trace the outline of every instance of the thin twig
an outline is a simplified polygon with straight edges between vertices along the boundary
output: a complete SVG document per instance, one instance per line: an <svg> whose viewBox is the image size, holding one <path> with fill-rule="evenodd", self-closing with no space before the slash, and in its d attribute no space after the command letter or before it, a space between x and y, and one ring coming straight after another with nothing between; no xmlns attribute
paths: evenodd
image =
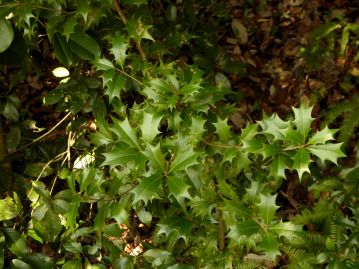
<svg viewBox="0 0 359 269"><path fill-rule="evenodd" d="M58 123L47 132L34 140L20 148L7 154L5 157L9 156L10 155L20 151L37 142L41 140L51 133L52 132L66 120L71 114L71 112L69 112L69 113L65 115L65 117L58 122Z"/></svg>
<svg viewBox="0 0 359 269"><path fill-rule="evenodd" d="M117 0L113 0L112 2L115 9L123 23L126 25L127 21L128 21L126 15L123 13L121 8ZM134 39L134 41L142 59L142 60L146 62L147 60L146 54L145 53L140 43L140 41Z"/></svg>

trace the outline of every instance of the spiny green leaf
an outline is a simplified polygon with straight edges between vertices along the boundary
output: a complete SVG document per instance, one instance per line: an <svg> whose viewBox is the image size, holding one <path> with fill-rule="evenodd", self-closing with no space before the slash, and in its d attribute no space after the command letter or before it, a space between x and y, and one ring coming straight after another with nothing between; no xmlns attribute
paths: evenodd
<svg viewBox="0 0 359 269"><path fill-rule="evenodd" d="M305 144L306 136L303 136L303 135L299 129L293 129L293 128L290 124L287 129L283 131L284 136L283 140L292 146L295 146Z"/></svg>
<svg viewBox="0 0 359 269"><path fill-rule="evenodd" d="M297 129L302 135L304 139L306 138L310 130L311 125L314 119L314 118L311 117L313 106L307 108L303 101L301 104L299 108L292 107L293 111L295 115L295 120L293 121L296 125Z"/></svg>
<svg viewBox="0 0 359 269"><path fill-rule="evenodd" d="M274 177L275 178L281 178L285 179L285 170L289 168L286 161L287 159L287 157L281 154L278 154L273 160L270 165L270 175Z"/></svg>
<svg viewBox="0 0 359 269"><path fill-rule="evenodd" d="M185 209L184 198L191 199L191 195L188 193L188 189L190 186L185 182L183 178L178 177L174 176L169 176L168 179L167 183L169 191L169 195L173 195L181 206Z"/></svg>
<svg viewBox="0 0 359 269"><path fill-rule="evenodd" d="M137 18L133 17L129 19L125 26L128 33L130 37L138 41L141 41L141 39L148 39L152 41L155 41L148 31L151 27L150 25L146 25L142 23L141 18Z"/></svg>
<svg viewBox="0 0 359 269"><path fill-rule="evenodd" d="M112 116L113 123L114 121L114 126L110 129L120 138L121 142L123 142L134 148L139 148L140 146L137 138L137 134L135 129L131 126L127 118L127 117L122 121L119 120L113 117Z"/></svg>
<svg viewBox="0 0 359 269"><path fill-rule="evenodd" d="M335 164L337 164L337 159L341 157L346 157L346 155L342 152L340 148L343 143L335 143L333 144L313 145L308 146L307 148L310 152L316 156L323 162L326 160L328 160L334 163Z"/></svg>
<svg viewBox="0 0 359 269"><path fill-rule="evenodd" d="M251 141L258 132L258 123L254 123L256 124L247 124L247 126L243 129L241 131L241 135L240 135L242 143L244 142L242 141Z"/></svg>
<svg viewBox="0 0 359 269"><path fill-rule="evenodd" d="M154 139L160 132L158 129L160 123L163 117L163 114L157 113L150 113L144 112L143 115L143 119L142 123L140 127L142 134L142 138L151 144Z"/></svg>
<svg viewBox="0 0 359 269"><path fill-rule="evenodd" d="M77 14L80 14L83 18L86 24L87 20L87 17L89 12L91 11L90 2L86 0L79 0L75 3L77 3Z"/></svg>
<svg viewBox="0 0 359 269"><path fill-rule="evenodd" d="M125 61L128 55L126 54L127 50L130 46L129 42L125 38L125 37L119 34L118 34L115 36L111 37L110 42L112 46L109 50L110 50L111 54L113 54L116 62L123 68Z"/></svg>
<svg viewBox="0 0 359 269"><path fill-rule="evenodd" d="M202 116L196 117L198 116L194 116L191 118L191 122L190 133L192 144L195 145L200 141L201 141L203 133L205 132L204 125L206 121L206 120L201 117Z"/></svg>
<svg viewBox="0 0 359 269"><path fill-rule="evenodd" d="M109 96L109 102L112 103L113 99L117 97L119 99L121 99L120 92L124 89L126 80L125 80L124 76L117 74L115 74L110 81L107 81L104 86L105 86L105 94Z"/></svg>
<svg viewBox="0 0 359 269"><path fill-rule="evenodd" d="M114 148L114 150L102 154L105 156L105 161L100 165L103 166L108 165L112 168L116 166L123 166L127 164L127 163L131 161L136 162L137 165L143 158L139 152L133 149L128 147L127 145L121 144Z"/></svg>
<svg viewBox="0 0 359 269"><path fill-rule="evenodd" d="M222 142L227 143L230 139L231 138L230 127L227 122L227 120L226 118L224 119L223 120L218 117L217 118L217 122L212 124L215 126L217 135L218 135L221 141Z"/></svg>
<svg viewBox="0 0 359 269"><path fill-rule="evenodd" d="M281 145L277 143L272 143L274 144L263 144L262 150L261 148L257 153L261 154L263 157L265 159L269 157L273 157L278 155L280 153L281 149Z"/></svg>
<svg viewBox="0 0 359 269"><path fill-rule="evenodd" d="M191 222L184 217L182 216L173 216L164 219L159 223L157 224L160 228L158 232L158 235L163 233L168 237L171 233L175 231L179 233L178 234L177 238L182 238L187 244L191 233Z"/></svg>
<svg viewBox="0 0 359 269"><path fill-rule="evenodd" d="M65 24L64 25L64 29L62 33L64 37L65 36L67 41L69 41L69 38L71 34L75 33L75 27L77 24L77 20L75 15L71 15L73 16L68 17Z"/></svg>
<svg viewBox="0 0 359 269"><path fill-rule="evenodd" d="M92 61L92 63L97 70L101 70L105 71L114 69L114 66L112 62L105 58L96 58L96 59Z"/></svg>
<svg viewBox="0 0 359 269"><path fill-rule="evenodd" d="M144 156L146 156L150 162L151 166L156 170L157 170L162 173L163 172L165 171L165 157L163 153L161 151L160 143L158 143L155 147L148 143L146 144L146 148L144 152L142 152Z"/></svg>
<svg viewBox="0 0 359 269"><path fill-rule="evenodd" d="M264 116L263 120L258 122L259 124L262 128L263 132L268 134L273 135L275 140L282 140L284 136L283 132L289 127L289 122L284 122L286 121L281 120L277 114L274 114L269 117L265 115Z"/></svg>
<svg viewBox="0 0 359 269"><path fill-rule="evenodd" d="M174 173L178 171L187 170L188 167L199 163L198 162L197 160L200 155L200 153L199 153L194 152L192 147L190 146L189 146L185 148L181 148L179 152L177 153L175 158L171 164L169 173Z"/></svg>
<svg viewBox="0 0 359 269"><path fill-rule="evenodd" d="M260 194L260 202L258 205L260 213L261 216L265 224L269 225L272 220L274 219L276 210L280 207L276 205L275 202L277 195L278 194L272 195L269 194L267 195Z"/></svg>
<svg viewBox="0 0 359 269"><path fill-rule="evenodd" d="M299 176L299 179L300 181L304 172L308 172L310 175L310 171L308 166L311 161L310 155L307 149L303 148L300 148L295 154L292 159L294 160L292 168L296 170L297 171Z"/></svg>
<svg viewBox="0 0 359 269"><path fill-rule="evenodd" d="M161 185L163 181L163 177L159 174L155 174L155 175L141 179L139 185L138 185L130 192L134 194L134 199L133 204L137 203L139 201L144 201L145 205L150 201L154 199L160 199L160 194L163 190Z"/></svg>
<svg viewBox="0 0 359 269"><path fill-rule="evenodd" d="M277 256L278 256L281 254L279 250L279 243L276 239L271 233L267 233L264 238L262 244L262 246L265 252L265 254L273 260L275 260Z"/></svg>
<svg viewBox="0 0 359 269"><path fill-rule="evenodd" d="M338 131L335 129L329 129L327 125L325 128L319 131L318 131L309 139L308 144L314 145L315 144L324 144L328 141L330 140L334 140L334 134Z"/></svg>
<svg viewBox="0 0 359 269"><path fill-rule="evenodd" d="M289 221L284 222L280 221L280 222L273 225L271 225L270 230L274 232L280 237L285 237L290 240L294 237L303 232L303 225L294 224L293 222Z"/></svg>

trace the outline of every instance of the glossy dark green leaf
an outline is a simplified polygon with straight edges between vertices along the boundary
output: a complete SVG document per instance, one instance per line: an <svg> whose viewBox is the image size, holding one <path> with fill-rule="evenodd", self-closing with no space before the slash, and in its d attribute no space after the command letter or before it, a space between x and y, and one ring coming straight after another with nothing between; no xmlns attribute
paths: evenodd
<svg viewBox="0 0 359 269"><path fill-rule="evenodd" d="M72 34L70 37L69 43L73 52L82 59L85 60L94 60L95 58L99 58L101 54L101 49L98 43L94 38L89 35L85 33L79 32Z"/></svg>
<svg viewBox="0 0 359 269"><path fill-rule="evenodd" d="M66 66L71 66L71 65L73 61L73 55L69 44L64 36L63 36L59 33L55 33L53 37L53 43L55 54L57 59Z"/></svg>
<svg viewBox="0 0 359 269"><path fill-rule="evenodd" d="M11 252L12 253L18 257L25 257L30 254L25 240L23 236L17 231L11 228L4 228L3 232L5 236L5 242L8 248Z"/></svg>
<svg viewBox="0 0 359 269"><path fill-rule="evenodd" d="M8 48L9 48L14 38L14 32L10 22L8 20L4 19L0 19L0 34L1 38L0 47L0 53L1 53L7 49Z"/></svg>
<svg viewBox="0 0 359 269"><path fill-rule="evenodd" d="M134 194L134 200L133 202L134 204L141 200L146 204L154 199L160 199L160 194L164 191L162 190L163 176L159 174L158 175L154 175L138 180L140 181L138 185L130 192Z"/></svg>
<svg viewBox="0 0 359 269"><path fill-rule="evenodd" d="M15 125L11 127L7 135L6 136L6 147L8 152L10 152L15 151L19 144L21 140L21 132L20 127Z"/></svg>
<svg viewBox="0 0 359 269"><path fill-rule="evenodd" d="M40 221L33 219L33 222L34 228L44 241L51 242L55 242L62 229L61 221L57 213L52 210L47 210L47 211L43 219Z"/></svg>

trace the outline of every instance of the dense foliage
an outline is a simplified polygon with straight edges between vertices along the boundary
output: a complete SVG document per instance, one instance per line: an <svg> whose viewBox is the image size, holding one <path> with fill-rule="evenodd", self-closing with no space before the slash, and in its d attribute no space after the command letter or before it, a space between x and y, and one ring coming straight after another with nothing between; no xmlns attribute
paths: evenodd
<svg viewBox="0 0 359 269"><path fill-rule="evenodd" d="M346 156L341 149L343 142L347 142L359 124L357 119L348 132L345 119L340 130L340 143L334 142L337 129L313 127L313 100L305 98L285 117L263 114L261 121L249 121L242 130L234 130L229 120L241 95L232 89L229 75L250 76L244 63L228 56L217 43L220 27L229 24L226 1L154 1L138 0L48 1L34 0L21 2L0 0L0 56L2 76L10 73L11 79L2 89L0 103L1 125L0 135L1 185L0 216L0 268L279 268L358 268L359 262L358 166L347 168L338 165L338 159ZM319 57L328 57L339 46L339 56L344 58L346 48L355 43L349 33L358 34L358 25L342 21L338 23L330 22L317 30L317 34L299 56L308 62L308 70L316 69ZM43 130L49 115L38 121L29 107L24 107L17 86L25 81L36 85L36 81L29 81L29 72L32 78L44 79L48 89L40 98L44 106L60 119L51 129ZM357 98L333 108L327 116L328 124L333 122L344 112L351 112L349 106L358 107ZM242 24L231 26L240 43L247 37ZM289 213L285 208L285 198L295 210ZM335 45L326 49L321 48L323 40ZM302 195L300 204L292 196L297 191ZM355 113L349 113L348 119L355 119ZM340 27L343 32L334 35ZM243 1L250 6L253 1Z"/></svg>

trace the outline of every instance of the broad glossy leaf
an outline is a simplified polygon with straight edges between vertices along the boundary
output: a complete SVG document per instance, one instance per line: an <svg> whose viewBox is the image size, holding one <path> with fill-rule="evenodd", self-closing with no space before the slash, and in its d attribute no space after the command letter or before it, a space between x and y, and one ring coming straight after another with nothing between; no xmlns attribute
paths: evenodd
<svg viewBox="0 0 359 269"><path fill-rule="evenodd" d="M41 253L33 253L23 259L33 268L49 269L53 269L54 267L54 263L52 259L48 256L45 255Z"/></svg>
<svg viewBox="0 0 359 269"><path fill-rule="evenodd" d="M58 60L66 66L70 66L72 64L73 60L73 55L69 44L64 36L63 36L59 33L55 33L53 37L53 41L54 49L55 54Z"/></svg>
<svg viewBox="0 0 359 269"><path fill-rule="evenodd" d="M86 0L77 0L75 3L77 4L77 8L76 13L82 16L86 24L87 20L87 17L89 12L91 11L90 2Z"/></svg>
<svg viewBox="0 0 359 269"><path fill-rule="evenodd" d="M109 71L109 70L113 70L115 68L112 62L105 58L96 58L96 59L92 61L93 66L98 70Z"/></svg>
<svg viewBox="0 0 359 269"><path fill-rule="evenodd" d="M338 131L335 129L329 129L327 125L325 128L319 131L318 131L309 139L308 144L314 145L315 144L324 144L328 141L330 140L334 140L334 134Z"/></svg>
<svg viewBox="0 0 359 269"><path fill-rule="evenodd" d="M298 131L301 133L304 138L306 138L310 130L311 125L314 119L314 118L311 117L313 106L307 108L303 101L299 108L292 107L293 111L295 115L295 120L292 122L294 122L296 126Z"/></svg>
<svg viewBox="0 0 359 269"><path fill-rule="evenodd" d="M262 244L262 246L265 252L265 255L269 256L272 260L275 260L277 256L278 256L281 254L279 250L279 243L275 237L271 233L267 233L264 238Z"/></svg>
<svg viewBox="0 0 359 269"><path fill-rule="evenodd" d="M101 54L101 49L98 43L94 38L89 35L85 33L79 32L72 34L70 37L69 43L73 52L81 58L81 59L86 60L94 60L95 58L99 58Z"/></svg>
<svg viewBox="0 0 359 269"><path fill-rule="evenodd" d="M191 234L191 228L192 226L190 221L188 220L183 216L173 216L164 219L160 221L161 222L157 224L160 228L157 234L159 234L157 235L164 233L168 238L172 232L177 232L178 234L177 238L182 238L187 244Z"/></svg>
<svg viewBox="0 0 359 269"><path fill-rule="evenodd" d="M198 162L197 160L200 155L200 153L198 153L194 152L192 147L188 146L190 147L183 148L182 147L178 153L177 153L175 158L172 162L171 164L169 173L174 173L180 171L186 171L188 167L199 163Z"/></svg>
<svg viewBox="0 0 359 269"><path fill-rule="evenodd" d="M145 151L143 153L142 151L143 155L147 157L152 167L153 168L161 173L165 171L165 157L163 153L161 151L160 143L158 143L155 147L148 143L147 142Z"/></svg>
<svg viewBox="0 0 359 269"><path fill-rule="evenodd" d="M20 212L19 212L14 200L10 197L5 198L7 199L1 199L0 202L0 221L8 220L13 218L19 215Z"/></svg>
<svg viewBox="0 0 359 269"><path fill-rule="evenodd" d="M81 259L78 259L74 260L70 260L65 263L61 268L64 269L82 269L82 264Z"/></svg>
<svg viewBox="0 0 359 269"><path fill-rule="evenodd" d="M112 46L109 50L110 50L111 54L113 54L116 62L123 68L125 61L128 55L127 54L127 50L130 46L129 41L125 39L125 37L119 34L117 34L117 35L110 38L110 42Z"/></svg>
<svg viewBox="0 0 359 269"><path fill-rule="evenodd" d="M30 265L23 261L19 259L13 259L12 261L11 259L11 264L10 269L32 269Z"/></svg>
<svg viewBox="0 0 359 269"><path fill-rule="evenodd" d="M307 148L310 152L316 156L323 162L326 160L328 160L336 164L337 164L337 159L341 157L345 157L346 155L342 152L340 148L343 143L337 143L333 144L313 145L308 146Z"/></svg>
<svg viewBox="0 0 359 269"><path fill-rule="evenodd" d="M304 172L308 172L310 175L309 164L311 161L310 155L307 149L303 148L300 148L295 154L293 157L293 164L292 168L296 170L297 171L299 176L299 179L300 181Z"/></svg>
<svg viewBox="0 0 359 269"><path fill-rule="evenodd" d="M173 176L169 176L168 179L167 183L169 192L169 195L173 195L178 202L182 207L185 207L184 200L185 198L190 199L191 199L191 195L188 193L188 189L191 187L185 182L184 178L177 177Z"/></svg>
<svg viewBox="0 0 359 269"><path fill-rule="evenodd" d="M218 117L217 118L217 122L212 124L214 125L216 129L216 133L219 137L221 141L222 142L227 143L230 139L231 138L230 127L227 122L227 118L223 119L223 120Z"/></svg>
<svg viewBox="0 0 359 269"><path fill-rule="evenodd" d="M33 222L34 228L44 241L51 242L55 242L62 229L61 221L57 213L56 213L52 210L47 210L47 211L43 219L40 221L33 219Z"/></svg>
<svg viewBox="0 0 359 269"><path fill-rule="evenodd" d="M1 53L7 49L11 44L14 38L14 32L10 22L8 20L4 19L0 19L0 34L1 38L0 47L0 53Z"/></svg>
<svg viewBox="0 0 359 269"><path fill-rule="evenodd" d="M171 254L171 252L159 249L148 249L143 255L143 256L147 261L151 262L151 265L155 267L162 266L170 262L172 263L174 259Z"/></svg>
<svg viewBox="0 0 359 269"><path fill-rule="evenodd" d="M143 114L143 119L142 123L140 127L143 139L151 144L154 139L160 132L158 129L161 121L163 117L163 114L160 114L155 112L151 113L145 112Z"/></svg>
<svg viewBox="0 0 359 269"><path fill-rule="evenodd" d="M260 194L260 202L258 205L261 217L262 217L262 219L266 225L269 225L273 219L274 219L276 210L280 207L276 205L275 202L277 195L278 194L272 195L269 194L267 195Z"/></svg>
<svg viewBox="0 0 359 269"><path fill-rule="evenodd" d="M11 252L12 253L18 257L25 257L29 254L29 250L27 246L26 242L23 236L17 231L11 228L6 228L3 230L4 236L5 234L6 241L5 241L8 248Z"/></svg>
<svg viewBox="0 0 359 269"><path fill-rule="evenodd" d="M163 191L162 186L163 180L163 176L160 174L154 175L141 179L140 178L140 183L130 192L134 194L134 199L133 204L137 203L137 202L142 200L146 204L154 199L160 199L160 195Z"/></svg>
<svg viewBox="0 0 359 269"><path fill-rule="evenodd" d="M250 236L259 232L260 231L260 227L259 224L254 221L250 220L246 220L235 225L239 236L240 235Z"/></svg>
<svg viewBox="0 0 359 269"><path fill-rule="evenodd" d="M113 117L112 118L114 125L112 128L109 128L117 135L121 142L125 143L131 147L135 148L139 148L140 146L137 138L137 134L135 129L131 126L127 118L127 117L122 121L119 120Z"/></svg>

